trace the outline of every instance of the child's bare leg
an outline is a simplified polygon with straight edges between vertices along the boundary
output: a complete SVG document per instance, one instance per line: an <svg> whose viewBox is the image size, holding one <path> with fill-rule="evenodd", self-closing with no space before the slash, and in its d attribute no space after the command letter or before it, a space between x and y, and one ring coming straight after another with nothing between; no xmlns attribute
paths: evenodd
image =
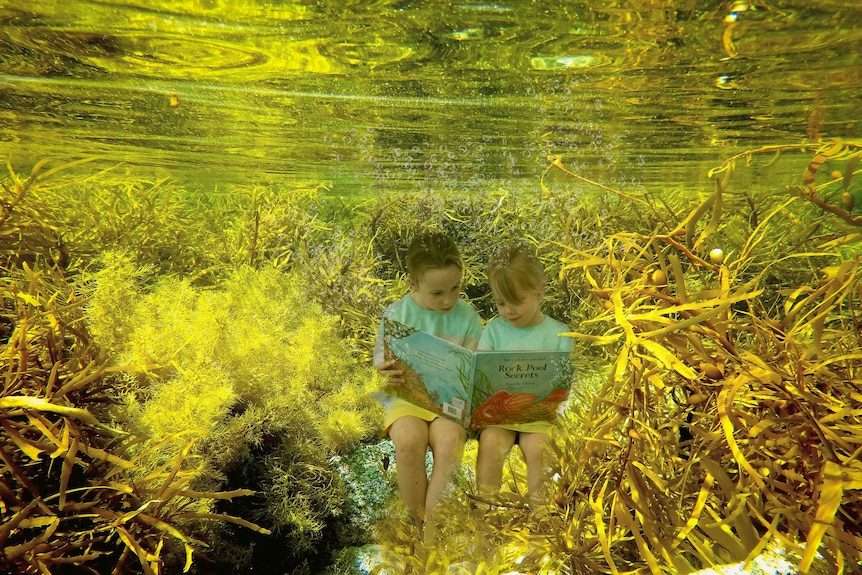
<svg viewBox="0 0 862 575"><path fill-rule="evenodd" d="M466 432L460 424L446 418L440 417L431 422L429 429L429 444L432 450L434 463L428 485L425 503L426 509L431 510L438 502L443 492L450 484L454 473L462 458L466 436Z"/></svg>
<svg viewBox="0 0 862 575"><path fill-rule="evenodd" d="M397 477L400 495L407 510L419 521L423 520L428 490L428 480L425 463L426 448L429 442L429 423L415 416L404 416L397 419L389 429L389 435L395 447Z"/></svg>
<svg viewBox="0 0 862 575"><path fill-rule="evenodd" d="M513 446L518 432L497 427L487 427L480 432L476 468L478 488L480 493L495 493L499 491L502 481L502 471L506 456Z"/></svg>
<svg viewBox="0 0 862 575"><path fill-rule="evenodd" d="M433 465L429 481L425 503L426 519L423 537L426 545L434 545L437 541L438 527L434 517L434 510L444 492L451 484L454 473L462 458L464 445L466 438L466 432L461 425L445 418L440 417L431 422L429 429L429 442L433 456Z"/></svg>
<svg viewBox="0 0 862 575"><path fill-rule="evenodd" d="M533 509L537 509L542 500L542 496L547 482L547 473L546 469L547 455L550 444L550 436L543 433L521 433L519 442L525 461L527 469L527 484L529 496Z"/></svg>

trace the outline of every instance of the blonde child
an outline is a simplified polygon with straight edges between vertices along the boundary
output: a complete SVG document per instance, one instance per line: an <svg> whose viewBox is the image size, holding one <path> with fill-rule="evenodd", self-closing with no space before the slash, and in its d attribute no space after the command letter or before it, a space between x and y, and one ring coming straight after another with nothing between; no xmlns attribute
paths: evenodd
<svg viewBox="0 0 862 575"><path fill-rule="evenodd" d="M543 267L532 251L525 244L515 244L499 250L489 263L487 271L488 279L499 315L488 322L481 336L478 350L572 350L573 340L558 334L570 331L566 325L543 314L540 307L545 292L546 280ZM545 420L521 424L490 426L480 430L477 460L477 481L480 493L498 492L501 486L503 466L508 453L516 442L522 451L526 465L528 494L533 505L539 503L542 490L546 482L545 457L554 424Z"/></svg>
<svg viewBox="0 0 862 575"><path fill-rule="evenodd" d="M473 307L460 298L463 264L456 243L444 234L433 232L419 235L411 242L406 255L409 293L386 309L384 316L417 329L448 340L471 350L476 349L481 331L481 320ZM399 491L406 508L420 525L428 519L441 496L450 484L454 473L462 457L466 433L460 424L398 398L388 396L385 400L384 426L395 447L396 466ZM394 368L395 360L384 360L381 323L375 347L374 367L388 379L388 385L403 384L403 372ZM433 466L429 477L426 472L425 457L427 447L432 448Z"/></svg>

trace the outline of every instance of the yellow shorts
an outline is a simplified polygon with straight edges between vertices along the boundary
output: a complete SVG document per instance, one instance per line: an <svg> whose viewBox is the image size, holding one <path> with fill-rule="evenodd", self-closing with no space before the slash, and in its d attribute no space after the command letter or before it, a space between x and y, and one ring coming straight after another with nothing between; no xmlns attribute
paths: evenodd
<svg viewBox="0 0 862 575"><path fill-rule="evenodd" d="M518 432L531 433L542 433L546 435L552 435L554 427L554 423L547 421L535 421L521 424L515 424L493 425L487 427L497 427Z"/></svg>
<svg viewBox="0 0 862 575"><path fill-rule="evenodd" d="M384 413L384 434L387 434L390 427L397 419L408 415L417 417L425 421L430 422L441 416L435 413L425 409L399 398L395 398L392 402L386 409Z"/></svg>

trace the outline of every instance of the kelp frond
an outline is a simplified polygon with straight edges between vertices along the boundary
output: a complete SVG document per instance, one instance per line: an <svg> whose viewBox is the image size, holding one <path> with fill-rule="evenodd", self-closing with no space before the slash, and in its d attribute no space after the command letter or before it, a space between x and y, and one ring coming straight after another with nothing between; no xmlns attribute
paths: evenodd
<svg viewBox="0 0 862 575"><path fill-rule="evenodd" d="M776 215L785 213L795 197L774 206L739 246L717 244L728 239L718 207L729 180L721 180L716 191L668 234L619 233L608 237L601 250L563 254L564 273L580 273L590 287L599 314L590 323L605 326L603 336L574 335L617 350L610 378L576 436L563 439L556 529L564 533L576 517L582 552L592 553L592 560L572 556L571 571L612 573L642 566L652 572L688 572L699 567L750 560L774 538L798 547L800 572L808 572L818 552L839 564L857 563L862 557L862 541L852 518L862 513L857 498L845 495L858 488L857 447L862 440L855 385L861 364L858 308L862 305L862 254L836 251L836 236L806 252L774 254L785 247L776 231ZM818 151L812 165L840 156L852 164L860 152L855 144L837 145ZM775 266L792 266L793 272L780 276L793 283L775 284ZM803 174L812 204L815 167Z"/></svg>

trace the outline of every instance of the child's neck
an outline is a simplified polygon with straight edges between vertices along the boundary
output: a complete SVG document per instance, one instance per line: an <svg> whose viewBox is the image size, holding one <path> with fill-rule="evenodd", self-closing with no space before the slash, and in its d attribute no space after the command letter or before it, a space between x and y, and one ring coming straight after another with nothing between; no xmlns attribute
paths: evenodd
<svg viewBox="0 0 862 575"><path fill-rule="evenodd" d="M532 327L541 324L545 318L544 314L540 311L538 311L532 320L526 325L523 327Z"/></svg>

